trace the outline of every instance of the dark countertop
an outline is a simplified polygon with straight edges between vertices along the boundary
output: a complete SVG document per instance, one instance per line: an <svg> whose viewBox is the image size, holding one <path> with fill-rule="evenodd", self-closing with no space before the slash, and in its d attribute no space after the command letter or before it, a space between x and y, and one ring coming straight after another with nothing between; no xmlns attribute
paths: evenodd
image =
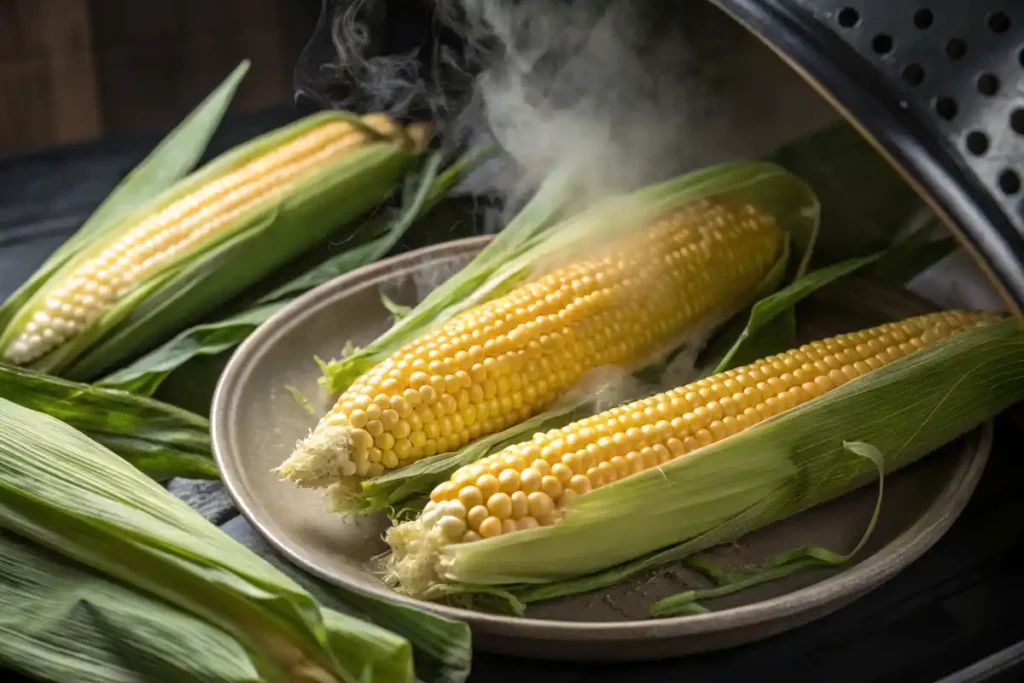
<svg viewBox="0 0 1024 683"><path fill-rule="evenodd" d="M1020 494L1024 465L1019 455L1024 429L1005 416L998 421L996 450L973 500L948 534L928 553L895 579L851 606L805 627L747 646L701 656L659 662L622 665L534 662L477 653L472 681L494 683L528 680L541 683L648 681L863 681L908 683L937 680L1024 639L1024 591L1018 590L1024 567L1024 497ZM131 167L144 157L160 136L145 135L53 150L26 156L0 159L0 298L5 297L41 263L45 256L70 235ZM289 111L276 111L227 121L211 147L211 154L292 118ZM218 523L229 523L229 530L247 526L213 486L196 496L193 488L184 483L174 489L196 497L192 502ZM1022 680L1024 669L1017 668L997 680Z"/></svg>

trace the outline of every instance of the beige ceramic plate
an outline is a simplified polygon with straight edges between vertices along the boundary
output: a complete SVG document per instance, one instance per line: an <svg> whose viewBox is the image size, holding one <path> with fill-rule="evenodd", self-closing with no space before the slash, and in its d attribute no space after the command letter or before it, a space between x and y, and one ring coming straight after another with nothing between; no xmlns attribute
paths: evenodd
<svg viewBox="0 0 1024 683"><path fill-rule="evenodd" d="M386 547L380 539L386 523L382 517L351 519L325 512L319 493L299 490L269 473L317 421L290 395L289 385L310 399L319 415L330 406L316 385L319 372L313 357L333 358L348 339L358 346L387 329L390 317L380 302L381 293L402 304L411 304L463 264L485 243L478 237L421 250L369 266L312 291L268 321L237 351L220 381L213 406L214 447L223 478L240 510L270 543L299 566L328 581L394 597L364 565ZM982 473L993 430L989 424L887 480L881 519L868 547L854 563L839 570L807 572L709 604L713 613L690 617L644 621L646 607L655 600L683 589L694 577L679 567L670 567L609 590L533 606L526 619L489 615L436 605L430 609L471 622L477 647L511 654L596 660L642 659L686 654L740 644L795 627L832 612L888 580L933 545L961 512ZM846 552L853 547L868 522L877 494L873 486L744 537L738 544L710 553L727 567L759 562L776 553L811 543ZM927 306L919 299L859 281L818 297L803 316L811 322L800 333L815 338L921 312Z"/></svg>

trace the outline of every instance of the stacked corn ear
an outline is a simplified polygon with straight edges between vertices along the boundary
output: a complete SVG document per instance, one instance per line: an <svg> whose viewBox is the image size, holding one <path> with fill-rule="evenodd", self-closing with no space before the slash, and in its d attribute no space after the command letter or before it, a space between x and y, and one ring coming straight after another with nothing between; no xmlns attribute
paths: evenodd
<svg viewBox="0 0 1024 683"><path fill-rule="evenodd" d="M50 680L83 681L189 680L402 683L464 680L469 664L469 628L408 606L398 606L345 590L329 589L295 573L302 585L254 551L224 533L139 470L67 424L0 398L0 631L0 661ZM417 644L416 660L424 669L414 672L413 643ZM387 629L366 620L379 619Z"/></svg>
<svg viewBox="0 0 1024 683"><path fill-rule="evenodd" d="M786 236L776 219L749 204L718 198L691 202L661 215L657 220L577 256L577 260L556 267L504 294L459 313L402 347L353 382L277 472L303 487L331 486L334 499L358 488L359 482L433 455L456 451L482 436L497 433L544 410L594 369L604 366L633 367L700 334L709 324L746 303L783 255Z"/></svg>
<svg viewBox="0 0 1024 683"><path fill-rule="evenodd" d="M390 578L411 595L429 596L447 583L484 584L540 583L580 577L698 537L721 543L733 539L706 535L745 515L755 515L734 529L741 533L843 493L870 480L874 468L843 453L843 441L861 440L873 444L884 454L886 470L902 467L1024 397L1024 335L1016 325L990 312L943 311L817 341L543 433L460 469L431 492L430 501L417 519L391 528L386 537L393 551L388 562Z"/></svg>
<svg viewBox="0 0 1024 683"><path fill-rule="evenodd" d="M387 197L401 178L415 164L424 141L421 127L403 128L383 115L355 116L339 112L325 112L310 117L248 143L212 161L80 248L45 278L32 280L34 291L17 293L18 306L0 311L0 356L5 362L78 379L88 379L149 348L309 248L339 226L365 213Z"/></svg>
<svg viewBox="0 0 1024 683"><path fill-rule="evenodd" d="M0 628L5 636L0 641L0 664L41 680L62 683L124 683L141 680L195 682L216 680L222 683L251 683L261 676L245 648L224 631L198 617L95 572L53 552L0 529Z"/></svg>

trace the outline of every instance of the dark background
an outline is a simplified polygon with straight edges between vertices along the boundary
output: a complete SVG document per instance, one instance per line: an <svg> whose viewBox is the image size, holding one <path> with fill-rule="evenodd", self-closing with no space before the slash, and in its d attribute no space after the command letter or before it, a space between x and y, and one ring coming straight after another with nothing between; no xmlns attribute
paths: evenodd
<svg viewBox="0 0 1024 683"><path fill-rule="evenodd" d="M246 57L253 64L235 99L232 111L244 114L292 104L294 66L320 14L320 0L0 0L0 156L61 143L79 142L134 132L165 130L177 123Z"/></svg>

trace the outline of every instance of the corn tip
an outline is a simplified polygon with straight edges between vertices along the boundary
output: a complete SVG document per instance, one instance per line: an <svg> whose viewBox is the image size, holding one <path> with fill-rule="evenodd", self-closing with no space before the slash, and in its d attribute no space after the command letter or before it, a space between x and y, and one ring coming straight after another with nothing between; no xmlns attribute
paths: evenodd
<svg viewBox="0 0 1024 683"><path fill-rule="evenodd" d="M312 433L304 439L298 442L292 454L280 465L271 471L300 486L310 488L322 488L354 473L354 466L350 459L351 445L348 433L348 428L327 426Z"/></svg>

